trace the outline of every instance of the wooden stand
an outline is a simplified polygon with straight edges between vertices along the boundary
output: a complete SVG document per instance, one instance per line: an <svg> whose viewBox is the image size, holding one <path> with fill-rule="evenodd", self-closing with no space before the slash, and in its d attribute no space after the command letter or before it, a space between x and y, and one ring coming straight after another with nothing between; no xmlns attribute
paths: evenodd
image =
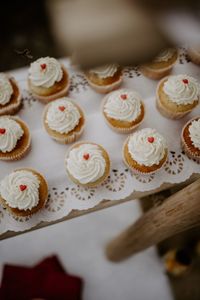
<svg viewBox="0 0 200 300"><path fill-rule="evenodd" d="M187 229L200 225L200 179L196 180L196 181L170 197L166 199L162 206L151 209L150 211L146 213L127 229L119 235L119 236L109 243L106 249L106 253L109 260L117 262L123 260L136 253L162 241L171 236L184 231Z"/></svg>

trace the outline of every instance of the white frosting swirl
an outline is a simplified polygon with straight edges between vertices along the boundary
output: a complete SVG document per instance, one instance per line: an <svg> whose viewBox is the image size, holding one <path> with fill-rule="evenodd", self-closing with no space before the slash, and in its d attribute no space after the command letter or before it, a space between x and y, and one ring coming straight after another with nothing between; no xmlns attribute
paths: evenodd
<svg viewBox="0 0 200 300"><path fill-rule="evenodd" d="M33 85L42 87L47 88L51 87L52 86L57 82L58 82L62 79L63 75L63 71L59 62L54 58L49 57L45 57L39 59L32 63L31 63L29 71L29 78L31 81Z"/></svg>
<svg viewBox="0 0 200 300"><path fill-rule="evenodd" d="M97 146L99 145L87 144L83 144L79 146L74 148L70 151L68 156L66 159L66 167L68 171L74 178L80 182L80 183L85 184L96 181L104 175L106 166L106 162L102 154L102 150ZM84 155L88 155L88 159L84 159Z"/></svg>
<svg viewBox="0 0 200 300"><path fill-rule="evenodd" d="M15 148L17 143L19 139L23 136L24 132L19 123L16 121L10 118L5 116L6 117L0 117L0 151L4 153L9 152L10 152ZM2 132L2 130L4 131L6 132Z"/></svg>
<svg viewBox="0 0 200 300"><path fill-rule="evenodd" d="M191 139L192 143L194 146L195 147L200 150L200 118L197 120L192 121L191 125L189 127L189 135Z"/></svg>
<svg viewBox="0 0 200 300"><path fill-rule="evenodd" d="M172 76L171 76L165 81L163 89L165 93L165 94L169 96L170 100L178 105L183 105L192 104L194 101L199 99L200 86L196 79L190 76L186 75L174 75Z"/></svg>
<svg viewBox="0 0 200 300"><path fill-rule="evenodd" d="M13 93L13 89L12 84L11 84L9 79L4 73L0 73L0 105L3 105L7 104L10 100Z"/></svg>
<svg viewBox="0 0 200 300"><path fill-rule="evenodd" d="M60 99L55 101L51 103L49 107L46 115L46 119L45 121L51 129L56 131L62 134L64 133L66 134L75 128L78 124L81 116L79 111L75 104L74 104L66 98L62 98Z"/></svg>
<svg viewBox="0 0 200 300"><path fill-rule="evenodd" d="M166 62L170 59L172 58L176 51L176 50L172 48L167 48L169 49L166 49L160 53L159 53L158 57L157 55L153 61L154 62Z"/></svg>
<svg viewBox="0 0 200 300"><path fill-rule="evenodd" d="M141 112L141 98L135 91L131 91L126 89L122 89L113 92L108 95L106 102L104 106L104 111L108 117L118 120L123 121L131 122L137 119Z"/></svg>
<svg viewBox="0 0 200 300"><path fill-rule="evenodd" d="M154 129L149 128L145 128L134 133L130 136L128 143L128 150L132 158L138 163L145 166L151 166L155 164L158 165L163 158L166 152L167 146L166 142L162 135L161 135ZM150 143L149 138L153 140Z"/></svg>
<svg viewBox="0 0 200 300"><path fill-rule="evenodd" d="M98 76L98 77L103 79L106 78L114 76L114 75L118 70L118 65L116 64L106 64L108 65L101 66L90 70L91 73L93 73Z"/></svg>
<svg viewBox="0 0 200 300"><path fill-rule="evenodd" d="M0 194L1 196L11 208L17 208L21 210L26 210L31 209L37 205L39 201L39 188L40 182L37 177L38 176L34 175L31 171L21 170L20 170L11 173L2 180L0 184Z"/></svg>

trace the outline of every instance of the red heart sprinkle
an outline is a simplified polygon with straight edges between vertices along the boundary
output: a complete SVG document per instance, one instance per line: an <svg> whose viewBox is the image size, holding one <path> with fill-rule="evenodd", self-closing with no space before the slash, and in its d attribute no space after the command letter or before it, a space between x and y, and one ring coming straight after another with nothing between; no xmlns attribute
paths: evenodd
<svg viewBox="0 0 200 300"><path fill-rule="evenodd" d="M0 134L5 134L6 130L5 128L0 128Z"/></svg>
<svg viewBox="0 0 200 300"><path fill-rule="evenodd" d="M27 186L25 185L20 185L19 187L21 191L23 191L27 189Z"/></svg>
<svg viewBox="0 0 200 300"><path fill-rule="evenodd" d="M45 63L40 65L42 70L45 70L46 68L46 64Z"/></svg>
<svg viewBox="0 0 200 300"><path fill-rule="evenodd" d="M127 99L127 95L125 94L123 94L120 96L122 100L126 100Z"/></svg>
<svg viewBox="0 0 200 300"><path fill-rule="evenodd" d="M88 153L87 153L83 155L83 158L86 160L88 160L90 156Z"/></svg>
<svg viewBox="0 0 200 300"><path fill-rule="evenodd" d="M65 106L59 106L59 110L62 111L64 111L65 110Z"/></svg>
<svg viewBox="0 0 200 300"><path fill-rule="evenodd" d="M153 143L154 141L154 137L148 137L148 141L149 143Z"/></svg>
<svg viewBox="0 0 200 300"><path fill-rule="evenodd" d="M184 79L182 80L184 84L188 84L188 79Z"/></svg>

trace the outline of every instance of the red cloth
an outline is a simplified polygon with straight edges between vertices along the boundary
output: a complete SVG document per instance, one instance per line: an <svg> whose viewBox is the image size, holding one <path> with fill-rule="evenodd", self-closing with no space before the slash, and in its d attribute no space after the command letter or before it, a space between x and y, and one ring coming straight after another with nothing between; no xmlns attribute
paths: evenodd
<svg viewBox="0 0 200 300"><path fill-rule="evenodd" d="M57 257L53 256L45 259L41 262L32 268L17 266L5 265L3 271L3 276L0 291L0 300L30 300L36 298L41 298L47 300L81 300L82 288L83 283L82 279L76 276L67 274L64 270Z"/></svg>

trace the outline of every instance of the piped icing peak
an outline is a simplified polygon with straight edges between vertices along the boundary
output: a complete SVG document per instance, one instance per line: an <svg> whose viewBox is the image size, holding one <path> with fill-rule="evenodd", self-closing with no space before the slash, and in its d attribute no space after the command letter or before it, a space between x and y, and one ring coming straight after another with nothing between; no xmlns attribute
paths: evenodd
<svg viewBox="0 0 200 300"><path fill-rule="evenodd" d="M168 79L164 82L164 86L163 89L165 93L165 94L169 96L170 100L178 105L184 105L191 104L195 101L199 100L200 90L200 86L196 79L190 76L186 75L173 75L168 77Z"/></svg>
<svg viewBox="0 0 200 300"><path fill-rule="evenodd" d="M162 135L158 133L155 129L147 128L142 129L136 132L131 135L128 141L128 150L132 158L138 163L142 165L147 166L158 165L165 155L166 154L167 146L166 142Z"/></svg>
<svg viewBox="0 0 200 300"><path fill-rule="evenodd" d="M32 84L36 86L45 87L43 88L48 88L52 86L57 82L58 82L62 79L63 75L63 71L61 65L55 58L47 57L42 57L35 61L36 62L31 63L29 70L29 78Z"/></svg>
<svg viewBox="0 0 200 300"><path fill-rule="evenodd" d="M103 110L108 117L118 120L123 121L131 122L137 119L139 116L141 112L141 98L137 92L126 89L121 89L111 93L107 96L107 100L105 102Z"/></svg>
<svg viewBox="0 0 200 300"><path fill-rule="evenodd" d="M13 88L11 83L7 75L3 73L0 73L0 105L6 105L10 100L13 93Z"/></svg>
<svg viewBox="0 0 200 300"><path fill-rule="evenodd" d="M79 111L76 105L71 101L67 98L63 97L65 98L62 98L52 102L49 106L48 111L47 109L46 119L45 121L49 127L49 128L62 134L66 134L68 133L76 127L79 123L81 116Z"/></svg>
<svg viewBox="0 0 200 300"><path fill-rule="evenodd" d="M192 121L190 126L189 127L189 135L192 142L193 146L200 150L200 117L198 120L194 120Z"/></svg>
<svg viewBox="0 0 200 300"><path fill-rule="evenodd" d="M22 170L18 170L20 171L15 171L10 174L3 179L0 184L0 194L7 204L9 206L12 208L17 208L21 210L26 210L30 209L30 210L34 207L39 203L39 190L40 182L37 176L30 171Z"/></svg>
<svg viewBox="0 0 200 300"><path fill-rule="evenodd" d="M70 174L77 180L82 184L85 184L97 181L99 179L104 175L106 166L106 162L103 156L103 154L101 148L97 145L86 143L85 143L71 149L66 159L66 167L69 173Z"/></svg>
<svg viewBox="0 0 200 300"><path fill-rule="evenodd" d="M19 139L23 136L24 132L19 123L13 119L5 116L6 117L2 116L4 117L0 117L0 151L4 153L9 152L11 152L16 146Z"/></svg>
<svg viewBox="0 0 200 300"><path fill-rule="evenodd" d="M114 76L114 75L118 70L119 66L116 64L109 64L95 68L91 69L90 72L91 73L92 73L98 76L98 77L103 79Z"/></svg>

